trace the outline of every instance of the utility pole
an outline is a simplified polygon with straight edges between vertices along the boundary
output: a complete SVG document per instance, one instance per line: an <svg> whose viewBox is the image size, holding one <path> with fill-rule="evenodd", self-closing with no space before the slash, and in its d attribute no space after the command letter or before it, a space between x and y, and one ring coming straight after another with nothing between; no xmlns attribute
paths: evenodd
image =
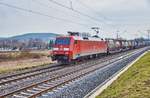
<svg viewBox="0 0 150 98"><path fill-rule="evenodd" d="M70 4L70 8L73 10L73 5L71 0L69 0Z"/></svg>
<svg viewBox="0 0 150 98"><path fill-rule="evenodd" d="M148 36L148 40L150 40L150 30L147 30Z"/></svg>
<svg viewBox="0 0 150 98"><path fill-rule="evenodd" d="M118 35L119 31L120 30L115 31L118 32L116 34L116 38L119 39L119 33Z"/></svg>

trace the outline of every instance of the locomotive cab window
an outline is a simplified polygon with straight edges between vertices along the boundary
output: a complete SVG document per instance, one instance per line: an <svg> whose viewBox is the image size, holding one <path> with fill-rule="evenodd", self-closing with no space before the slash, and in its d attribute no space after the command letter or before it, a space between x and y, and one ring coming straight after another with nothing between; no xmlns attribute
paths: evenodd
<svg viewBox="0 0 150 98"><path fill-rule="evenodd" d="M69 45L70 43L70 38L57 38L55 42L55 45Z"/></svg>

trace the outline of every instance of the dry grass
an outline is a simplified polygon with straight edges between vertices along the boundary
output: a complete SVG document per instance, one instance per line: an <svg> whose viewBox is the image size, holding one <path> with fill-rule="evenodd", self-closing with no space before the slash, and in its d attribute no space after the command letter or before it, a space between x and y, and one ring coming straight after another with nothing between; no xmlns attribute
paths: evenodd
<svg viewBox="0 0 150 98"><path fill-rule="evenodd" d="M128 70L124 73L111 85L105 90L104 91L103 93L95 98L150 98L150 52L147 53L147 54L138 61Z"/></svg>
<svg viewBox="0 0 150 98"><path fill-rule="evenodd" d="M32 51L28 52L26 50L25 52L21 52L9 53L1 53L0 56L0 73L9 72L19 70L30 68L38 66L46 65L52 63L54 62L52 62L50 57L47 56L49 55L47 50L47 52L39 52L41 51L37 52Z"/></svg>
<svg viewBox="0 0 150 98"><path fill-rule="evenodd" d="M22 59L20 60L25 59L30 59L37 58L35 59L41 58L45 56L48 56L48 51L22 51L20 52L12 52L4 53L0 53L0 62L7 61L19 60Z"/></svg>

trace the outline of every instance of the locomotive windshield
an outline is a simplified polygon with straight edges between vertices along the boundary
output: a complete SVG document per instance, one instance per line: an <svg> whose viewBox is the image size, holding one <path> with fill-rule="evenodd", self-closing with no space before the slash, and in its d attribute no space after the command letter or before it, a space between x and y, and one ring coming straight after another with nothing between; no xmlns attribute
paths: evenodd
<svg viewBox="0 0 150 98"><path fill-rule="evenodd" d="M70 38L57 38L55 42L56 45L69 45L70 43Z"/></svg>

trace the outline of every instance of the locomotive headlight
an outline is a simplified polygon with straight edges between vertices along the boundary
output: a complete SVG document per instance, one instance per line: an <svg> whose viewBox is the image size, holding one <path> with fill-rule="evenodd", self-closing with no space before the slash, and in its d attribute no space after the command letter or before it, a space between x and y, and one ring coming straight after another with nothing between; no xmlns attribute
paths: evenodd
<svg viewBox="0 0 150 98"><path fill-rule="evenodd" d="M65 52L65 54L69 54L69 52Z"/></svg>
<svg viewBox="0 0 150 98"><path fill-rule="evenodd" d="M53 50L59 50L59 48L53 48Z"/></svg>
<svg viewBox="0 0 150 98"><path fill-rule="evenodd" d="M64 48L64 51L69 51L69 48Z"/></svg>

